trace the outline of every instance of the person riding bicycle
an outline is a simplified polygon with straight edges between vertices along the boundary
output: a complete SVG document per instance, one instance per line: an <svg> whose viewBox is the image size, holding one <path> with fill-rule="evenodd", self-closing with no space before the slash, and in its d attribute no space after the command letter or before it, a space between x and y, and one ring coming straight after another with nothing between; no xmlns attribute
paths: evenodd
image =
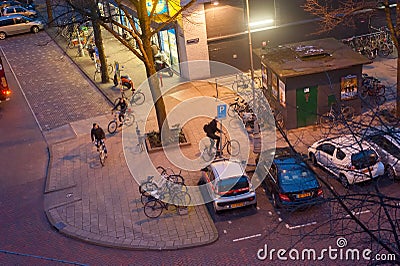
<svg viewBox="0 0 400 266"><path fill-rule="evenodd" d="M205 124L203 128L208 138L209 137L211 139L216 140L216 143L217 155L221 154L220 147L220 143L221 137L215 134L217 132L221 133L222 132L219 128L218 130L218 122L216 118L214 118L210 123L206 124Z"/></svg>
<svg viewBox="0 0 400 266"><path fill-rule="evenodd" d="M105 144L105 135L104 131L97 123L93 123L93 126L91 130L91 139L92 141L98 149L99 148L101 144L102 145L104 152L107 158L107 150Z"/></svg>
<svg viewBox="0 0 400 266"><path fill-rule="evenodd" d="M118 106L120 110L120 112L118 118L120 123L122 123L118 126L120 127L123 125L123 121L125 113L128 107L128 105L126 101L123 97L120 97L119 100L112 110L112 111L117 110Z"/></svg>

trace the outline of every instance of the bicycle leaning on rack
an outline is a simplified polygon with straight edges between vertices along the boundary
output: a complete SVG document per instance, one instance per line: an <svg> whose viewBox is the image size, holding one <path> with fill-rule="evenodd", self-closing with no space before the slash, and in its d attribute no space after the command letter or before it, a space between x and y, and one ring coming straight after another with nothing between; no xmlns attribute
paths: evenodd
<svg viewBox="0 0 400 266"><path fill-rule="evenodd" d="M386 88L386 86L380 83L382 82L377 78L368 75L364 73L362 75L362 86L360 92L360 97L365 100L368 96L370 100L370 102L377 104L375 105L380 105L384 103L386 100L385 94Z"/></svg>
<svg viewBox="0 0 400 266"><path fill-rule="evenodd" d="M330 111L326 113L320 117L320 125L325 128L332 128L338 126L339 122L346 123L344 122L349 122L353 119L355 111L353 107L349 106L342 106L344 105L338 106L340 105L333 103L335 104L331 104Z"/></svg>
<svg viewBox="0 0 400 266"><path fill-rule="evenodd" d="M95 61L95 68L94 77L94 81L98 81L100 76L101 79L101 65L100 61L96 60ZM113 72L114 68L112 64L108 63L107 66L107 71L110 76Z"/></svg>
<svg viewBox="0 0 400 266"><path fill-rule="evenodd" d="M238 93L244 93L250 89L251 89L252 84L251 79L252 78L247 75L249 74L242 73L238 73L240 74L236 75L236 79L233 83L232 85L232 89ZM254 82L254 88L261 88L262 83L261 82L261 78L256 76L255 75L253 80Z"/></svg>
<svg viewBox="0 0 400 266"><path fill-rule="evenodd" d="M230 141L227 137L225 132L222 132L221 137L221 143L223 143L222 147L221 148L221 154L222 156L222 151L226 148L227 151L229 155L235 156L239 155L240 151L240 144L237 140L231 139ZM215 158L217 150L217 147L215 147L215 143L214 139L208 138L210 142L210 145L205 145L205 146L201 154L202 159L207 162L211 161Z"/></svg>
<svg viewBox="0 0 400 266"><path fill-rule="evenodd" d="M108 125L108 131L110 134L114 134L116 131L118 127L118 119L120 112L121 111L112 111L113 116L114 114L113 120L110 121ZM130 126L134 123L135 119L135 117L131 108L127 108L127 109L122 120L122 124L125 126Z"/></svg>

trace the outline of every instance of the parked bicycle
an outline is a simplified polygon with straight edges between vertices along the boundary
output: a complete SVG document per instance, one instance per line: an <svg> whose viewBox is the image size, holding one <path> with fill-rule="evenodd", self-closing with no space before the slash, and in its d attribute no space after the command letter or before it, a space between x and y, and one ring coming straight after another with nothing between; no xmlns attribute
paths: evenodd
<svg viewBox="0 0 400 266"><path fill-rule="evenodd" d="M221 148L221 154L222 156L222 151L226 148L227 151L229 155L234 156L235 156L239 155L240 151L240 143L236 140L233 139L229 140L225 132L222 132L221 137L221 143L224 143L223 144ZM201 154L202 159L207 162L211 161L215 158L217 150L217 147L215 147L215 140L210 138L209 137L210 145L205 145L205 146Z"/></svg>
<svg viewBox="0 0 400 266"><path fill-rule="evenodd" d="M385 94L386 88L386 86L382 84L380 80L376 78L363 73L362 76L362 86L360 92L360 97L365 100L368 96L370 100L371 101L376 104L379 105L383 104L386 100Z"/></svg>
<svg viewBox="0 0 400 266"><path fill-rule="evenodd" d="M251 89L252 84L250 76L244 73L238 73L240 74L236 75L236 80L233 82L232 87L233 90L239 93L243 93ZM257 88L261 88L262 85L261 78L256 76L254 78L254 87Z"/></svg>
<svg viewBox="0 0 400 266"><path fill-rule="evenodd" d="M135 117L131 108L128 108L124 115L122 122L122 125L130 127L134 122L135 120ZM113 120L109 122L108 127L108 131L110 134L114 134L116 131L118 127L118 119L120 112L121 111L113 111L112 114L114 115Z"/></svg>
<svg viewBox="0 0 400 266"><path fill-rule="evenodd" d="M332 104L330 108L330 111L326 113L320 117L320 125L325 128L332 128L338 126L339 121L340 122L349 122L353 119L355 111L353 107L349 106L343 106L342 104L339 108L338 104Z"/></svg>
<svg viewBox="0 0 400 266"><path fill-rule="evenodd" d="M235 115L239 115L240 117L240 113L245 112L252 112L251 108L248 105L245 101L246 100L242 99L239 102L239 97L236 97L234 102L230 104L229 103L228 111L227 111L229 116L231 117L235 117Z"/></svg>
<svg viewBox="0 0 400 266"><path fill-rule="evenodd" d="M101 78L101 64L99 60L95 60L95 66L94 81L99 81ZM112 64L108 63L107 66L107 71L110 76L113 72L114 68Z"/></svg>
<svg viewBox="0 0 400 266"><path fill-rule="evenodd" d="M173 194L172 198L166 202L163 194L158 195L154 194L144 205L144 211L145 215L149 218L155 218L159 217L162 213L164 209L167 210L170 208L168 207L172 205L175 207L178 214L182 215L187 208L191 202L191 197L189 193L182 191L178 191Z"/></svg>

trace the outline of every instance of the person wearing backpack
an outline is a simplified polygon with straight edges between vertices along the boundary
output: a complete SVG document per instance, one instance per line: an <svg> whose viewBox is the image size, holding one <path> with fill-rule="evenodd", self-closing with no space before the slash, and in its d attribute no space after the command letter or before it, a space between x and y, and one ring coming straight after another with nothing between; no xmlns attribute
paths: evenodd
<svg viewBox="0 0 400 266"><path fill-rule="evenodd" d="M208 137L214 140L216 140L216 143L217 155L221 154L220 151L220 143L221 137L217 135L216 136L216 132L222 133L220 129L218 129L218 122L216 118L215 118L209 123L204 125L203 128L203 129L207 136Z"/></svg>

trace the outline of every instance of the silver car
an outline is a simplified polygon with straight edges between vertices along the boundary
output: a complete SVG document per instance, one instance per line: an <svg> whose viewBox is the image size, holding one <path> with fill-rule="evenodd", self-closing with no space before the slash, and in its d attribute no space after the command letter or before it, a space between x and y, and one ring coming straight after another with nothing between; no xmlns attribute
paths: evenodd
<svg viewBox="0 0 400 266"><path fill-rule="evenodd" d="M34 10L30 10L25 8L21 6L11 6L3 8L1 12L2 16L7 16L15 14L18 14L26 16L26 17L35 18L37 17L37 12Z"/></svg>
<svg viewBox="0 0 400 266"><path fill-rule="evenodd" d="M381 157L382 161L385 165L385 170L386 174L390 179L395 180L400 180L400 129L396 128L381 127L379 128L370 128L364 132L364 137L366 141L373 146Z"/></svg>
<svg viewBox="0 0 400 266"><path fill-rule="evenodd" d="M24 16L22 15L9 15L11 16L0 17L0 40L4 39L8 36L22 33L31 32L36 33L44 28L44 23L39 20L32 19Z"/></svg>

